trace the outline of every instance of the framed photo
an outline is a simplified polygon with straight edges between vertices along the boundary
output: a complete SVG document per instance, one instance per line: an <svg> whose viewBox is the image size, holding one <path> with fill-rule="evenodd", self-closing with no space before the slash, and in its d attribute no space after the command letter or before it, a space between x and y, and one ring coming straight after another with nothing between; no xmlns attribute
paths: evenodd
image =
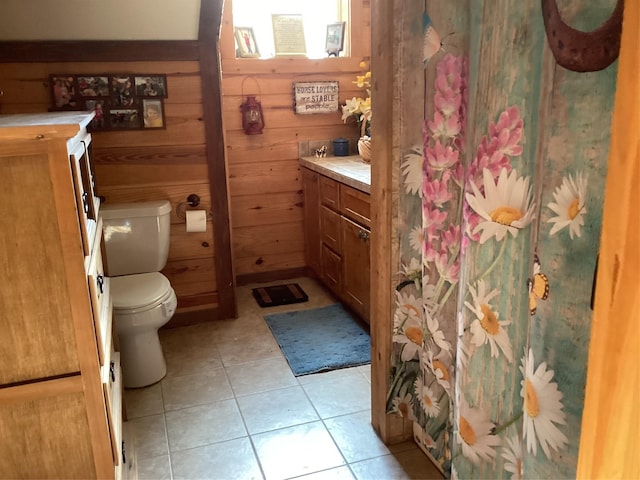
<svg viewBox="0 0 640 480"><path fill-rule="evenodd" d="M133 78L132 76L112 76L111 83L112 91L113 105L117 107L132 107L136 102Z"/></svg>
<svg viewBox="0 0 640 480"><path fill-rule="evenodd" d="M135 76L134 78L136 93L138 97L149 97L166 98L167 96L166 81L166 75L148 75L146 76Z"/></svg>
<svg viewBox="0 0 640 480"><path fill-rule="evenodd" d="M109 97L109 84L108 75L104 76L79 76L77 77L79 93L81 97Z"/></svg>
<svg viewBox="0 0 640 480"><path fill-rule="evenodd" d="M294 14L272 14L272 21L274 40L275 52L276 56L283 56L306 55L306 45L304 32L303 19L302 15Z"/></svg>
<svg viewBox="0 0 640 480"><path fill-rule="evenodd" d="M253 29L249 27L235 27L234 29L237 46L238 47L236 56L242 58L259 58L260 56Z"/></svg>
<svg viewBox="0 0 640 480"><path fill-rule="evenodd" d="M52 110L77 110L81 108L78 96L78 91L75 76L71 75L50 75L50 82L53 105Z"/></svg>
<svg viewBox="0 0 640 480"><path fill-rule="evenodd" d="M345 32L346 22L341 22L327 25L326 40L326 45L325 49L329 56L338 56L343 49L344 45L344 36Z"/></svg>
<svg viewBox="0 0 640 480"><path fill-rule="evenodd" d="M142 99L143 110L143 126L145 129L156 128L165 128L164 113L163 104L161 100Z"/></svg>
<svg viewBox="0 0 640 480"><path fill-rule="evenodd" d="M94 99L88 100L85 100L85 111L93 111L95 114L94 118L89 126L92 131L108 130L108 99Z"/></svg>
<svg viewBox="0 0 640 480"><path fill-rule="evenodd" d="M113 108L109 110L109 122L111 130L124 130L137 129L141 128L141 121L138 109L132 108Z"/></svg>

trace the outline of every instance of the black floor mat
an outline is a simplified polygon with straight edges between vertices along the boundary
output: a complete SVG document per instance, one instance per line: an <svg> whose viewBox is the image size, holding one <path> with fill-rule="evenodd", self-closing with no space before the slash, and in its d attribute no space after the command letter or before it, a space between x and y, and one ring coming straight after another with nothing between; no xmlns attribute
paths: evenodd
<svg viewBox="0 0 640 480"><path fill-rule="evenodd" d="M291 284L276 285L272 286L256 288L252 289L253 294L258 304L263 308L268 307L305 302L308 301L308 296L296 282Z"/></svg>

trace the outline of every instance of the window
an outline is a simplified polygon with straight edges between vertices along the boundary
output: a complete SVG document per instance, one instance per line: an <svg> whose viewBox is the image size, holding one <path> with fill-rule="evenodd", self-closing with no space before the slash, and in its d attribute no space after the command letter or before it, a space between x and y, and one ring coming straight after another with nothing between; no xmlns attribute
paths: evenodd
<svg viewBox="0 0 640 480"><path fill-rule="evenodd" d="M271 58L275 56L274 39L272 21L272 15L302 15L307 58L327 58L326 45L327 25L343 21L347 21L349 0L233 0L233 21L235 27L245 27L253 30L260 58ZM348 37L345 37L345 48L342 55L347 55L348 49Z"/></svg>

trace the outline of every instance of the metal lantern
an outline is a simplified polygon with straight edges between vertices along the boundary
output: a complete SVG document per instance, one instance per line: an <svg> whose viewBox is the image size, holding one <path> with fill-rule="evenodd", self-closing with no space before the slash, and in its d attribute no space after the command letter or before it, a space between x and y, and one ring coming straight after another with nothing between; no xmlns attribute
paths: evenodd
<svg viewBox="0 0 640 480"><path fill-rule="evenodd" d="M260 102L256 100L255 96L248 95L245 102L241 104L240 109L242 113L242 125L244 132L249 135L263 134L264 122L262 110Z"/></svg>

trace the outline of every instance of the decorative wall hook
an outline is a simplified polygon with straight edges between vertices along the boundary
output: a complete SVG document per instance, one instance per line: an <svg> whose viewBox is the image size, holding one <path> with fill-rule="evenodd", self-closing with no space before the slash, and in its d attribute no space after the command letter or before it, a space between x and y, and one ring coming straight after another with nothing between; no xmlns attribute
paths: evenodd
<svg viewBox="0 0 640 480"><path fill-rule="evenodd" d="M610 18L597 29L591 32L585 32L574 29L565 23L560 16L556 0L541 0L541 4L544 24L549 46L558 64L571 71L582 72L598 71L607 67L617 59L619 53L622 23L624 0L619 0Z"/></svg>

